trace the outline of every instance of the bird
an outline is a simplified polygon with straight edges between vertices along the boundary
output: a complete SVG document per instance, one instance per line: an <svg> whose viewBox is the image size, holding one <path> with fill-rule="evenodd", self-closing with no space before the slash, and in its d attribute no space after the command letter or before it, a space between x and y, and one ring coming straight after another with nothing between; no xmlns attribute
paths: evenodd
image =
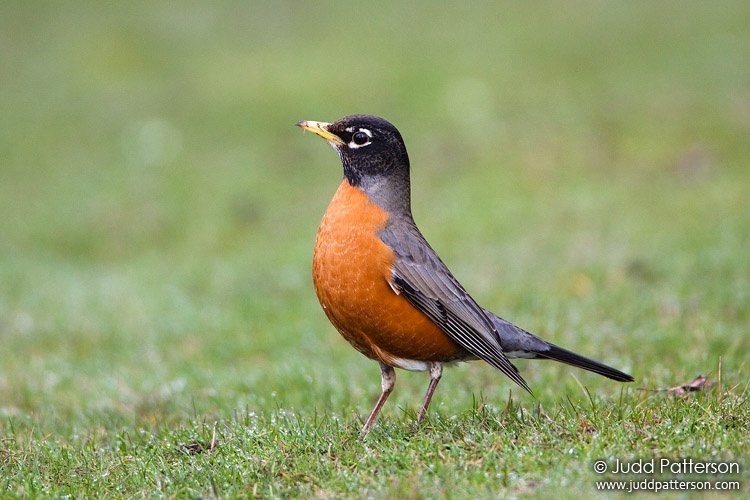
<svg viewBox="0 0 750 500"><path fill-rule="evenodd" d="M632 382L633 376L543 340L480 306L458 281L425 239L414 221L411 208L410 161L404 141L398 129L385 119L368 115L350 115L333 122L300 121L296 125L325 139L338 154L343 167L343 178L322 218L315 240L312 267L313 285L325 315L345 340L366 357L379 362L382 392L361 431L362 439L368 434L395 385L397 368L412 371L428 371L431 378L415 423L415 430L421 426L445 366L461 361L484 360L533 396L533 392L509 358L550 359L590 371L620 382Z"/></svg>

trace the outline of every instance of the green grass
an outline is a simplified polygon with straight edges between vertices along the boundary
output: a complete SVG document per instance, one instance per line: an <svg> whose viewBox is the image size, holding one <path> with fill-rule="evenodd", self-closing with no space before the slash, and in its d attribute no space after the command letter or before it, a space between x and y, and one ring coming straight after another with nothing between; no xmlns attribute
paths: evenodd
<svg viewBox="0 0 750 500"><path fill-rule="evenodd" d="M697 479L740 481L748 492L750 457L747 353L750 349L750 70L750 9L745 2L630 2L621 5L586 2L463 6L429 2L363 4L254 2L187 2L68 3L8 1L0 10L0 497L372 497L376 498L575 497L597 495L593 463L658 459L738 462L741 474ZM557 364L521 360L517 364L537 395L530 398L485 364L470 363L445 371L424 429L411 431L428 376L399 371L397 387L366 442L356 438L381 386L378 367L350 348L326 321L311 290L310 261L317 224L341 176L338 158L319 140L292 125L301 119L331 120L357 111L384 116L400 127L412 157L415 218L434 247L480 303L540 336L634 374L635 384L622 385ZM688 382L702 373L721 385L684 399L638 389L671 387Z"/></svg>

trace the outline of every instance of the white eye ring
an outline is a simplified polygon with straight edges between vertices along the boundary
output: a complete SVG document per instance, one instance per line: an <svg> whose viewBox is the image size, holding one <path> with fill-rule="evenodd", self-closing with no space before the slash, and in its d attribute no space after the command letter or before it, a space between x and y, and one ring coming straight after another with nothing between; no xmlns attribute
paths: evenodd
<svg viewBox="0 0 750 500"><path fill-rule="evenodd" d="M352 138L348 145L350 148L355 149L369 145L371 143L372 133L366 129L361 128L352 134Z"/></svg>

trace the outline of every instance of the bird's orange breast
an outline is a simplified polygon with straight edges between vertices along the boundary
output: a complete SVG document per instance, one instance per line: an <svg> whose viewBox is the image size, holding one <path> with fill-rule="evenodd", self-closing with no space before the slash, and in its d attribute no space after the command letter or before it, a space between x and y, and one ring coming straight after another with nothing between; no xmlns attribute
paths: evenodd
<svg viewBox="0 0 750 500"><path fill-rule="evenodd" d="M403 368L410 368L408 361L443 361L453 358L461 348L441 331L439 327L394 290L390 285L395 254L376 234L386 226L389 214L370 201L366 194L344 180L339 187L326 212L318 229L313 260L313 282L320 302L328 318L346 340L367 357Z"/></svg>

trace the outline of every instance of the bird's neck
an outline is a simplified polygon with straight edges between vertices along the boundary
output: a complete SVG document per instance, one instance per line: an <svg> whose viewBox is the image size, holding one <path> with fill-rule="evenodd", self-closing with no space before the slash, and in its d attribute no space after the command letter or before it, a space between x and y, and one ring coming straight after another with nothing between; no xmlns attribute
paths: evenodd
<svg viewBox="0 0 750 500"><path fill-rule="evenodd" d="M358 184L353 186L365 193L370 201L393 216L407 217L411 219L410 186L410 181L408 171L405 176L397 176L393 175L383 176L369 176L361 177Z"/></svg>

